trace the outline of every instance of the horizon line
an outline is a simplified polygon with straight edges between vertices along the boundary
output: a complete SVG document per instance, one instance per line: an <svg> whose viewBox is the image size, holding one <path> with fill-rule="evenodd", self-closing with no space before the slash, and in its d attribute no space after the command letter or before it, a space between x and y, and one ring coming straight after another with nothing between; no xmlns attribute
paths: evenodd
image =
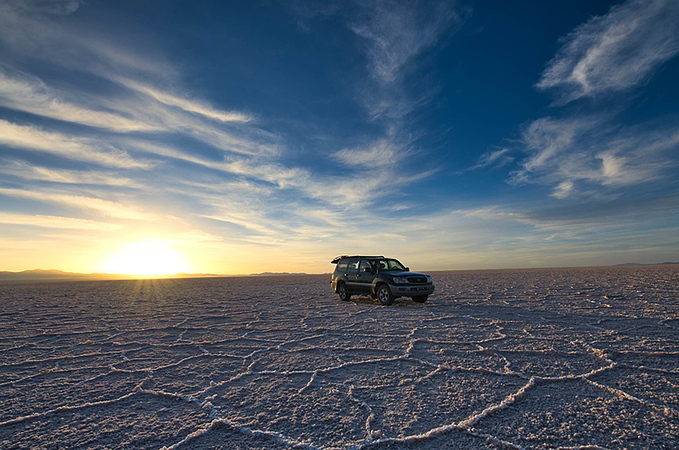
<svg viewBox="0 0 679 450"><path fill-rule="evenodd" d="M14 271L4 270L0 271L0 282L5 281L53 281L66 280L70 277L106 277L106 280L114 281L137 280L170 279L205 278L250 277L283 276L307 276L330 275L333 271L318 273L290 272L267 272L243 274L228 274L194 273L181 272L173 274L132 274L97 272L70 272L59 269L24 269L26 270ZM424 269L428 272L449 272L482 271L523 270L539 270L585 268L619 267L667 265L679 265L679 261L647 263L637 263L637 262L614 264L578 266L560 266L526 267L480 268L452 269ZM39 277L39 272L46 273L51 273L62 278ZM2 276L22 276L28 276L24 278L16 279L8 278L3 280ZM36 275L34 279L29 279L32 274Z"/></svg>

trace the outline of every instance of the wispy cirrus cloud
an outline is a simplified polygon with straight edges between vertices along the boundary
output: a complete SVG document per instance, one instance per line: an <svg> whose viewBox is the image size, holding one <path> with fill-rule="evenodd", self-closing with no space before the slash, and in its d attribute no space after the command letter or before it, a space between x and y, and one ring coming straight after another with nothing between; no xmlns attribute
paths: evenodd
<svg viewBox="0 0 679 450"><path fill-rule="evenodd" d="M456 4L441 1L431 2L412 2L385 0L360 2L359 14L350 16L347 20L349 28L359 37L368 60L368 74L372 80L360 88L360 98L373 119L385 118L392 120L400 120L418 108L428 103L433 97L438 88L434 83L421 82L417 92L403 82L406 76L411 76L421 71L423 62L420 58L424 52L431 50L446 35L452 34L464 21L469 12Z"/></svg>
<svg viewBox="0 0 679 450"><path fill-rule="evenodd" d="M134 80L117 77L115 81L133 90L144 94L165 105L176 107L184 111L195 114L224 123L228 123L232 122L239 123L246 123L254 120L251 116L243 113L232 111L222 111L204 102L197 101L186 97L181 97L139 82Z"/></svg>
<svg viewBox="0 0 679 450"><path fill-rule="evenodd" d="M9 161L2 161L0 168L0 174L26 180L37 181L44 181L53 183L91 185L111 186L133 188L138 189L144 187L144 185L130 178L118 175L114 172L107 171L83 170L75 170L51 168L19 161L7 160Z"/></svg>
<svg viewBox="0 0 679 450"><path fill-rule="evenodd" d="M577 148L576 143L583 138L584 134L592 131L601 121L596 117L565 119L558 119L547 117L532 121L522 134L523 142L530 153L528 159L523 162L524 172L519 173L520 178L521 173L538 171L558 164L562 156L572 154Z"/></svg>
<svg viewBox="0 0 679 450"><path fill-rule="evenodd" d="M3 2L5 9L15 10L25 12L60 15L68 15L74 13L86 0L6 0Z"/></svg>
<svg viewBox="0 0 679 450"><path fill-rule="evenodd" d="M679 51L679 4L674 0L631 0L612 8L606 15L594 17L563 38L563 46L548 64L536 86L541 90L555 90L557 97L556 104L565 104L580 98L593 97L602 94L627 90L645 81L655 68L676 55Z"/></svg>
<svg viewBox="0 0 679 450"><path fill-rule="evenodd" d="M43 130L37 127L29 125L19 125L0 119L0 145L21 149L33 150L52 154L76 161L82 161L110 167L127 168L145 168L149 167L148 163L137 161L126 152L109 144L97 142L91 139L76 137L62 133Z"/></svg>
<svg viewBox="0 0 679 450"><path fill-rule="evenodd" d="M111 79L129 89L128 95L113 97L97 93L89 93L85 96L74 93L68 94L52 88L36 77L5 67L0 67L0 106L58 120L122 133L145 132L154 134L182 132L208 144L225 151L250 154L261 153L272 154L276 150L265 140L271 140L271 136L255 128L245 129L222 129L209 121L225 124L245 124L253 120L248 114L216 109L203 102L186 97L181 97L167 91L120 77ZM64 98L87 98L91 105L97 104L97 108L86 104L79 104Z"/></svg>
<svg viewBox="0 0 679 450"><path fill-rule="evenodd" d="M0 43L4 43L14 58L13 66L5 63L0 66L0 105L11 109L23 111L57 120L124 133L134 132L183 134L225 152L274 155L279 151L275 136L256 126L248 126L254 119L252 115L237 111L225 111L212 105L207 101L181 92L176 86L181 85L178 69L159 55L150 56L138 50L126 48L88 30L66 27L60 22L29 9L6 8L0 11ZM76 84L54 87L36 75L14 67L25 59L27 55L45 65L55 65L72 72L75 80L83 76L98 78L100 83L110 84L107 90L87 90Z"/></svg>
<svg viewBox="0 0 679 450"><path fill-rule="evenodd" d="M41 215L15 214L0 212L0 223L4 224L48 228L79 230L91 230L108 232L122 229L121 225L104 222L70 217Z"/></svg>
<svg viewBox="0 0 679 450"><path fill-rule="evenodd" d="M460 172L460 173L485 168L499 168L507 165L511 163L516 159L511 155L510 157L511 149L507 148L503 148L496 150L483 153L479 158L477 164L474 165Z"/></svg>
<svg viewBox="0 0 679 450"><path fill-rule="evenodd" d="M116 201L106 200L101 198L81 195L74 195L57 192L42 190L32 190L8 188L0 188L0 195L15 197L46 203L55 203L64 205L68 207L94 212L103 217L118 219L145 220L154 220L158 218L156 214L146 212L139 208L126 205Z"/></svg>
<svg viewBox="0 0 679 450"><path fill-rule="evenodd" d="M672 169L676 168L679 130L671 119L647 120L644 124L624 125L615 121L625 107L617 106L613 112L600 102L594 102L590 113L561 112L561 117L545 117L530 122L522 131L522 142L526 157L520 162L521 168L513 172L510 179L512 183L533 182L553 186L551 196L561 200L581 197L610 199L612 195L628 194L630 188L665 180ZM562 47L548 64L536 86L540 90L553 90L558 98L552 106L562 106L575 100L605 95L610 99L619 99L625 92L649 80L655 69L679 53L679 3L671 0L631 0L611 8L607 14L590 19L562 39Z"/></svg>
<svg viewBox="0 0 679 450"><path fill-rule="evenodd" d="M158 131L162 128L141 121L132 119L123 115L104 111L100 111L64 100L60 94L36 77L15 71L12 75L7 68L0 67L0 106L22 111L62 121L76 123L88 126L122 132L145 131Z"/></svg>
<svg viewBox="0 0 679 450"><path fill-rule="evenodd" d="M457 4L442 1L430 2L391 0L372 0L352 3L334 2L311 6L296 3L291 6L304 21L332 16L338 17L355 36L358 49L366 58L365 70L367 77L355 79L352 84L358 103L364 107L371 121L383 128L382 136L366 136L359 144L334 151L329 155L330 163L338 166L345 175L325 177L321 180L309 179L306 174L294 180L304 180L298 187L313 199L331 199L336 207L356 209L370 205L380 194L390 193L431 176L437 171L431 167L401 164L407 157L424 153L417 147L414 136L422 136L413 121L407 122L406 117L429 102L439 87L431 80L422 80L416 85L405 80L422 73L427 63L424 54L432 51L465 20L468 11Z"/></svg>
<svg viewBox="0 0 679 450"><path fill-rule="evenodd" d="M354 33L366 40L370 74L377 82L390 84L397 82L411 69L410 64L420 53L437 42L443 32L448 29L451 22L460 19L459 13L453 6L446 2L407 2L377 0L370 2L361 2L362 14L350 22L350 27Z"/></svg>
<svg viewBox="0 0 679 450"><path fill-rule="evenodd" d="M347 166L358 167L369 169L393 165L397 163L408 155L409 151L391 140L387 139L380 139L371 143L365 148L361 148L343 149L331 155L333 159L338 161Z"/></svg>
<svg viewBox="0 0 679 450"><path fill-rule="evenodd" d="M615 126L601 118L590 117L583 119L566 119L544 118L532 122L523 132L523 142L529 155L522 163L522 168L512 173L511 183L535 182L554 186L553 197L563 199L573 196L580 190L593 195L592 189L608 188L610 192L620 189L664 179L679 163L675 155L679 146L679 130L669 124L659 129L654 125L626 128Z"/></svg>

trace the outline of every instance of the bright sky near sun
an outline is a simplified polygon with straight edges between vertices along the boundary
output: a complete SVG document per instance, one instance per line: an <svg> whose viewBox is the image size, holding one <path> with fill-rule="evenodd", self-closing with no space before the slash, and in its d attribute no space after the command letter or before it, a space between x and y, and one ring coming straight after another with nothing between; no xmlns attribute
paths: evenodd
<svg viewBox="0 0 679 450"><path fill-rule="evenodd" d="M675 0L602 1L580 0L530 1L209 1L1 0L0 5L0 270L53 269L81 272L176 273L330 272L330 259L339 254L385 254L419 270L590 265L679 260L679 2Z"/></svg>

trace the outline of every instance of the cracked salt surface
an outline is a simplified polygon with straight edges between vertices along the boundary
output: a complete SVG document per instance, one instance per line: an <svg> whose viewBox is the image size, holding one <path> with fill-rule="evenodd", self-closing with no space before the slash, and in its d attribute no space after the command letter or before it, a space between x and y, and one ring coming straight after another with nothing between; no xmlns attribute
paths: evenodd
<svg viewBox="0 0 679 450"><path fill-rule="evenodd" d="M387 308L364 296L343 303L330 291L328 276L84 282L0 286L0 447L220 448L397 449L444 448L678 448L679 436L679 266L578 269L445 272L434 274L438 290L425 305L403 300Z"/></svg>

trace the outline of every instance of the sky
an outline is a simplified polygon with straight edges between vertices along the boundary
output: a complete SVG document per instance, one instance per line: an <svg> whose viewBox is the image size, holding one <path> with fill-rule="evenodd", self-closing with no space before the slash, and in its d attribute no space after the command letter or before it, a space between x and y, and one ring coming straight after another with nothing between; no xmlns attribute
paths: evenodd
<svg viewBox="0 0 679 450"><path fill-rule="evenodd" d="M426 270L580 266L679 261L679 4L676 0L578 1L252 1L1 0L0 5L0 270L55 269L77 272L161 273L185 272L231 274L270 272L332 272L331 258L343 254L374 254L395 257L413 269Z"/></svg>

